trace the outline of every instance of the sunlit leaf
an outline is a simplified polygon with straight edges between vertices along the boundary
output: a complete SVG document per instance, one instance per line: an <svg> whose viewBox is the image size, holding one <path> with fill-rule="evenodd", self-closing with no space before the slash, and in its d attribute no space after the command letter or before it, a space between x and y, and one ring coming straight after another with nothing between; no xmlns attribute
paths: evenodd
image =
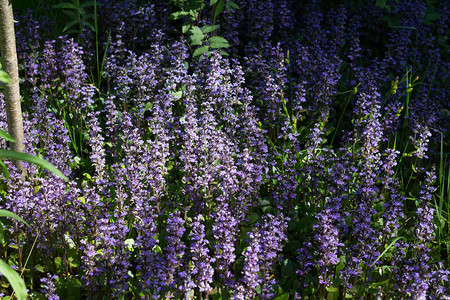
<svg viewBox="0 0 450 300"><path fill-rule="evenodd" d="M1 70L0 71L0 82L2 82L6 83L11 84L11 81L9 76L5 71Z"/></svg>
<svg viewBox="0 0 450 300"><path fill-rule="evenodd" d="M14 143L16 142L14 138L11 136L5 131L0 129L0 137L5 139L6 140Z"/></svg>
<svg viewBox="0 0 450 300"><path fill-rule="evenodd" d="M14 151L10 150L0 150L0 157L6 158L12 160L17 160L26 161L28 162L44 168L56 175L60 177L66 181L68 181L68 178L59 170L53 165L47 161L41 158L28 154Z"/></svg>
<svg viewBox="0 0 450 300"><path fill-rule="evenodd" d="M7 263L2 260L0 260L0 273L4 276L6 277L14 291L18 300L25 300L27 297L27 291L26 286L24 280L20 277L18 273L11 268Z"/></svg>
<svg viewBox="0 0 450 300"><path fill-rule="evenodd" d="M13 218L21 222L30 228L32 227L22 218L16 214L10 211L6 210L0 210L0 217L6 217Z"/></svg>
<svg viewBox="0 0 450 300"><path fill-rule="evenodd" d="M208 51L209 47L210 46L205 46L198 48L194 51L193 56L194 57L201 55L202 55Z"/></svg>

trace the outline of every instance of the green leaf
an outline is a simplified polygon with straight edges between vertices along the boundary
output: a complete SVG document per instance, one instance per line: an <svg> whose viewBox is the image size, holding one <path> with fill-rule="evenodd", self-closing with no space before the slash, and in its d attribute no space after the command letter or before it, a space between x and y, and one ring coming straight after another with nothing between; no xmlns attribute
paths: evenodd
<svg viewBox="0 0 450 300"><path fill-rule="evenodd" d="M210 6L212 6L218 2L218 0L210 0Z"/></svg>
<svg viewBox="0 0 450 300"><path fill-rule="evenodd" d="M63 32L65 32L73 26L73 25L78 24L78 21L76 20L72 20L74 21L71 21L65 25L64 29L63 27Z"/></svg>
<svg viewBox="0 0 450 300"><path fill-rule="evenodd" d="M207 40L211 43L219 43L228 44L228 42L225 38L218 36L214 36L210 38Z"/></svg>
<svg viewBox="0 0 450 300"><path fill-rule="evenodd" d="M84 8L85 7L91 6L95 6L95 2L93 1L85 1L87 2L82 2L80 5L80 7ZM98 5L101 3L96 4Z"/></svg>
<svg viewBox="0 0 450 300"><path fill-rule="evenodd" d="M10 178L9 173L7 168L3 162L4 161L0 161L0 168L1 168L6 179L8 182L9 178Z"/></svg>
<svg viewBox="0 0 450 300"><path fill-rule="evenodd" d="M327 299L333 300L337 300L339 297L339 288L337 287L331 286L326 287L326 288L328 292L328 297Z"/></svg>
<svg viewBox="0 0 450 300"><path fill-rule="evenodd" d="M189 13L185 11L177 11L179 12L175 12L170 15L169 19L176 20L187 16L188 14L189 16Z"/></svg>
<svg viewBox="0 0 450 300"><path fill-rule="evenodd" d="M63 13L68 16L71 20L78 20L78 14L76 12L72 11L64 10Z"/></svg>
<svg viewBox="0 0 450 300"><path fill-rule="evenodd" d="M78 9L76 5L73 3L67 2L63 2L65 3L61 3L53 6L53 8L72 9Z"/></svg>
<svg viewBox="0 0 450 300"><path fill-rule="evenodd" d="M188 31L191 27L191 25L189 24L185 24L187 25L183 25L182 28L182 32L184 35L187 31L188 33Z"/></svg>
<svg viewBox="0 0 450 300"><path fill-rule="evenodd" d="M5 71L1 70L0 71L0 82L2 82L6 83L11 84L11 81L9 76Z"/></svg>
<svg viewBox="0 0 450 300"><path fill-rule="evenodd" d="M206 25L201 28L202 32L206 34L207 33L213 32L213 31L217 30L219 26L217 25Z"/></svg>
<svg viewBox="0 0 450 300"><path fill-rule="evenodd" d="M441 17L439 13L440 12L434 11L429 11L431 12L427 12L426 16L425 14L425 19L431 21L435 21L440 19Z"/></svg>
<svg viewBox="0 0 450 300"><path fill-rule="evenodd" d="M191 36L198 36L202 38L203 40L204 36L204 35L200 27L196 26L192 26L192 29L191 27L190 32Z"/></svg>
<svg viewBox="0 0 450 300"><path fill-rule="evenodd" d="M0 129L0 137L4 138L6 140L14 143L16 142L15 139L6 132Z"/></svg>
<svg viewBox="0 0 450 300"><path fill-rule="evenodd" d="M388 1L384 0L376 0L375 6L382 8L386 8L387 7L386 2Z"/></svg>
<svg viewBox="0 0 450 300"><path fill-rule="evenodd" d="M41 158L28 154L14 151L10 150L0 150L0 157L6 158L12 160L17 160L26 161L28 162L44 168L63 179L66 181L70 180L60 171L53 165L47 161Z"/></svg>
<svg viewBox="0 0 450 300"><path fill-rule="evenodd" d="M289 298L289 293L285 293L283 294L282 294L276 297L274 300L288 300Z"/></svg>
<svg viewBox="0 0 450 300"><path fill-rule="evenodd" d="M25 300L27 297L27 293L26 286L24 280L20 277L18 273L11 268L7 263L2 260L0 260L0 273L7 278L7 279L11 285L14 290L15 293L18 300Z"/></svg>
<svg viewBox="0 0 450 300"><path fill-rule="evenodd" d="M235 3L231 1L228 1L226 4L226 8L228 13L229 13L231 12L231 8L238 9L239 9L239 6Z"/></svg>
<svg viewBox="0 0 450 300"><path fill-rule="evenodd" d="M217 4L214 14L214 20L216 19L219 14L223 12L225 5L225 1L223 0L219 0L221 1Z"/></svg>
<svg viewBox="0 0 450 300"><path fill-rule="evenodd" d="M378 257L369 267L371 267L387 253L391 247L395 245L396 242L400 239L404 239L406 238L401 236L396 238L389 244L389 245Z"/></svg>
<svg viewBox="0 0 450 300"><path fill-rule="evenodd" d="M21 222L30 228L32 227L24 220L24 219L12 212L7 210L0 210L0 217L8 217L13 218Z"/></svg>
<svg viewBox="0 0 450 300"><path fill-rule="evenodd" d="M201 46L203 44L202 41L203 40L191 40L190 45L193 46Z"/></svg>
<svg viewBox="0 0 450 300"><path fill-rule="evenodd" d="M226 48L230 47L227 40L225 38L218 36L214 36L208 39L208 40L210 44L210 47L215 49L222 48Z"/></svg>
<svg viewBox="0 0 450 300"><path fill-rule="evenodd" d="M205 46L198 48L194 51L193 56L194 57L201 55L202 55L208 51L209 50L209 46Z"/></svg>
<svg viewBox="0 0 450 300"><path fill-rule="evenodd" d="M38 271L42 273L46 272L45 271L44 267L41 265L38 264L33 267Z"/></svg>

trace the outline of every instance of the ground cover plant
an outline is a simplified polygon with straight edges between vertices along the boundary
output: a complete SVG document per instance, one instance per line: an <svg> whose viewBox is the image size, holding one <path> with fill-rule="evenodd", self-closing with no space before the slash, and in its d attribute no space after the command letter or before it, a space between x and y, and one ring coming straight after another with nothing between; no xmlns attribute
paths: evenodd
<svg viewBox="0 0 450 300"><path fill-rule="evenodd" d="M68 182L36 165L24 163L27 173L25 181L16 165L4 160L10 175L1 177L1 208L17 214L32 227L4 218L0 242L1 257L24 278L30 299L346 299L449 299L450 205L448 43L449 3L445 1L210 0L204 1L73 0L15 4L16 37L21 85L25 152L48 160L69 178ZM6 299L15 297L7 279L2 276L0 294ZM7 120L3 98L0 92L0 129L7 130ZM0 139L0 149L7 149L6 141Z"/></svg>

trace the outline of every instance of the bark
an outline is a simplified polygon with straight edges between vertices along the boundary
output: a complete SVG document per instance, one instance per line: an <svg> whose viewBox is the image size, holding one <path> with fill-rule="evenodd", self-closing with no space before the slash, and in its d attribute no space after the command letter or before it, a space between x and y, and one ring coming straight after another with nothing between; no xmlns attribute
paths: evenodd
<svg viewBox="0 0 450 300"><path fill-rule="evenodd" d="M2 61L2 68L11 77L11 84L4 84L3 91L6 104L7 115L8 133L18 142L9 144L11 149L20 152L24 152L24 138L19 83L18 70L18 66L16 48L12 2L11 0L0 0L0 49ZM23 171L24 170L20 161L16 161L15 163L17 167Z"/></svg>

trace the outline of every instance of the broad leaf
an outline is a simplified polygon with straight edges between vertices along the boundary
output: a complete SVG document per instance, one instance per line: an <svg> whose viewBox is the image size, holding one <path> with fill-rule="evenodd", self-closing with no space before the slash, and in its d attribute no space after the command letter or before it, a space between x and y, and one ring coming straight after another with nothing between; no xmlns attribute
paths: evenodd
<svg viewBox="0 0 450 300"><path fill-rule="evenodd" d="M0 273L4 276L6 277L14 291L18 300L26 300L27 296L27 291L26 286L24 280L20 277L18 273L11 268L7 263L2 260L0 260Z"/></svg>
<svg viewBox="0 0 450 300"><path fill-rule="evenodd" d="M5 139L6 140L14 143L16 142L15 139L6 132L0 129L0 137Z"/></svg>
<svg viewBox="0 0 450 300"><path fill-rule="evenodd" d="M8 217L13 218L21 222L30 228L32 227L24 220L24 219L12 212L7 210L0 210L0 217Z"/></svg>
<svg viewBox="0 0 450 300"><path fill-rule="evenodd" d="M12 160L17 160L26 161L42 167L65 180L65 181L69 181L67 177L59 170L53 165L47 161L41 158L28 154L14 151L10 150L0 150L0 157L3 157Z"/></svg>
<svg viewBox="0 0 450 300"><path fill-rule="evenodd" d="M207 33L213 32L213 31L217 30L219 26L217 25L207 25L203 26L201 30L202 30L202 32L206 34Z"/></svg>
<svg viewBox="0 0 450 300"><path fill-rule="evenodd" d="M2 82L6 83L11 84L11 81L9 76L5 71L1 70L0 71L0 82Z"/></svg>
<svg viewBox="0 0 450 300"><path fill-rule="evenodd" d="M202 55L208 51L209 50L209 46L205 46L198 48L194 51L193 56L194 57L201 55Z"/></svg>

